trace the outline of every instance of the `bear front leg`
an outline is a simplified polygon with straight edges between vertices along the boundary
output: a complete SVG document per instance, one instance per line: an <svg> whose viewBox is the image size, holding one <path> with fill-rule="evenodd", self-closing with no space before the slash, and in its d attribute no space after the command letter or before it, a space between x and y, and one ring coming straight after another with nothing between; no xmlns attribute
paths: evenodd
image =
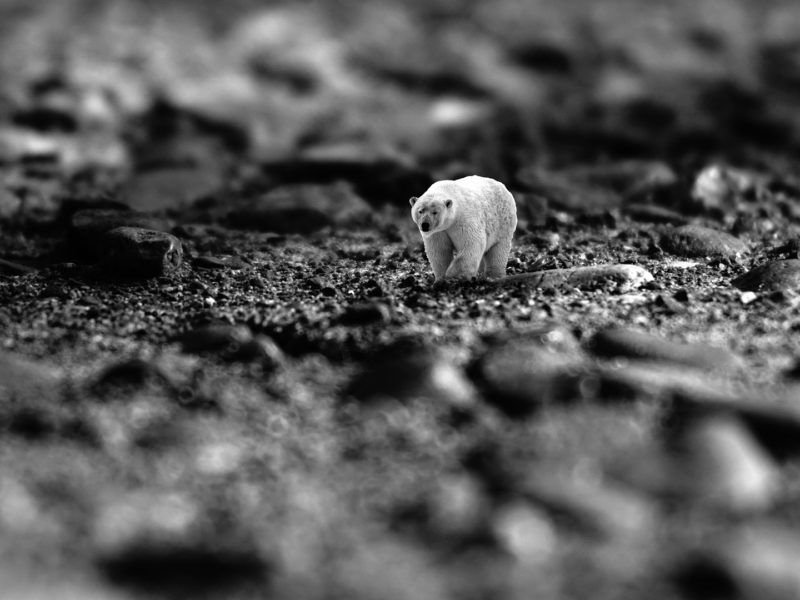
<svg viewBox="0 0 800 600"><path fill-rule="evenodd" d="M469 248L455 254L451 263L446 272L445 277L449 279L468 279L477 276L483 253L481 248Z"/></svg>
<svg viewBox="0 0 800 600"><path fill-rule="evenodd" d="M454 249L452 242L446 234L442 232L424 238L425 252L434 273L435 281L439 281L443 279L448 268L452 260Z"/></svg>

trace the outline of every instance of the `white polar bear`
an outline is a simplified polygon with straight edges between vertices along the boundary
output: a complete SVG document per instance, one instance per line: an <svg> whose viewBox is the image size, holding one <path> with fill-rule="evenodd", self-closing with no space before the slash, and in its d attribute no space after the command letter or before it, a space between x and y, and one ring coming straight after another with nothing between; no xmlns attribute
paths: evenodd
<svg viewBox="0 0 800 600"><path fill-rule="evenodd" d="M469 278L486 275L491 278L505 277L507 263L517 222L515 199L503 184L493 179L477 176L469 176L456 180L444 180L436 182L419 198L411 197L412 218L418 226L422 236L426 253L433 270L436 282L446 278Z"/></svg>

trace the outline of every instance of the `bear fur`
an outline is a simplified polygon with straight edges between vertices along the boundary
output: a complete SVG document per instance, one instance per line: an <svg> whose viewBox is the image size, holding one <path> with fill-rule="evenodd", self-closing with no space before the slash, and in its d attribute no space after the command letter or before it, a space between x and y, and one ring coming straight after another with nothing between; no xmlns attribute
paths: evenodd
<svg viewBox="0 0 800 600"><path fill-rule="evenodd" d="M477 176L469 176L456 180L444 180L434 183L420 198L410 198L412 218L417 225L422 236L426 254L433 270L436 282L446 279L468 279L477 276L481 277L498 278L505 276L507 263L517 222L515 199L503 184L493 179Z"/></svg>

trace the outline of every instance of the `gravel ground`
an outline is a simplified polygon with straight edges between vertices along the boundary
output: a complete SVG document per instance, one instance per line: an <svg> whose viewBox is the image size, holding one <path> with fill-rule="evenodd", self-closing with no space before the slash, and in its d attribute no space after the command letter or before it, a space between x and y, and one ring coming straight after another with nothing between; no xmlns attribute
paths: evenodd
<svg viewBox="0 0 800 600"><path fill-rule="evenodd" d="M800 501L800 203L800 10L794 3L585 1L233 2L218 6L178 1L5 1L0 5L0 569L6 598L552 599L799 599ZM407 205L434 181L475 173L503 181L516 197L519 222L505 280L436 284Z"/></svg>

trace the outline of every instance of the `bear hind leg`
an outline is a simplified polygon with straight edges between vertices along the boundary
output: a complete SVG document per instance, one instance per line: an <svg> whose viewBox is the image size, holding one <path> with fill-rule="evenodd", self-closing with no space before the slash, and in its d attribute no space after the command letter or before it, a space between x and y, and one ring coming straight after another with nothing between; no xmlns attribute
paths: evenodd
<svg viewBox="0 0 800 600"><path fill-rule="evenodd" d="M486 266L486 273L487 277L492 279L504 277L506 274L506 268L513 240L509 239L499 241L487 251L484 259Z"/></svg>

